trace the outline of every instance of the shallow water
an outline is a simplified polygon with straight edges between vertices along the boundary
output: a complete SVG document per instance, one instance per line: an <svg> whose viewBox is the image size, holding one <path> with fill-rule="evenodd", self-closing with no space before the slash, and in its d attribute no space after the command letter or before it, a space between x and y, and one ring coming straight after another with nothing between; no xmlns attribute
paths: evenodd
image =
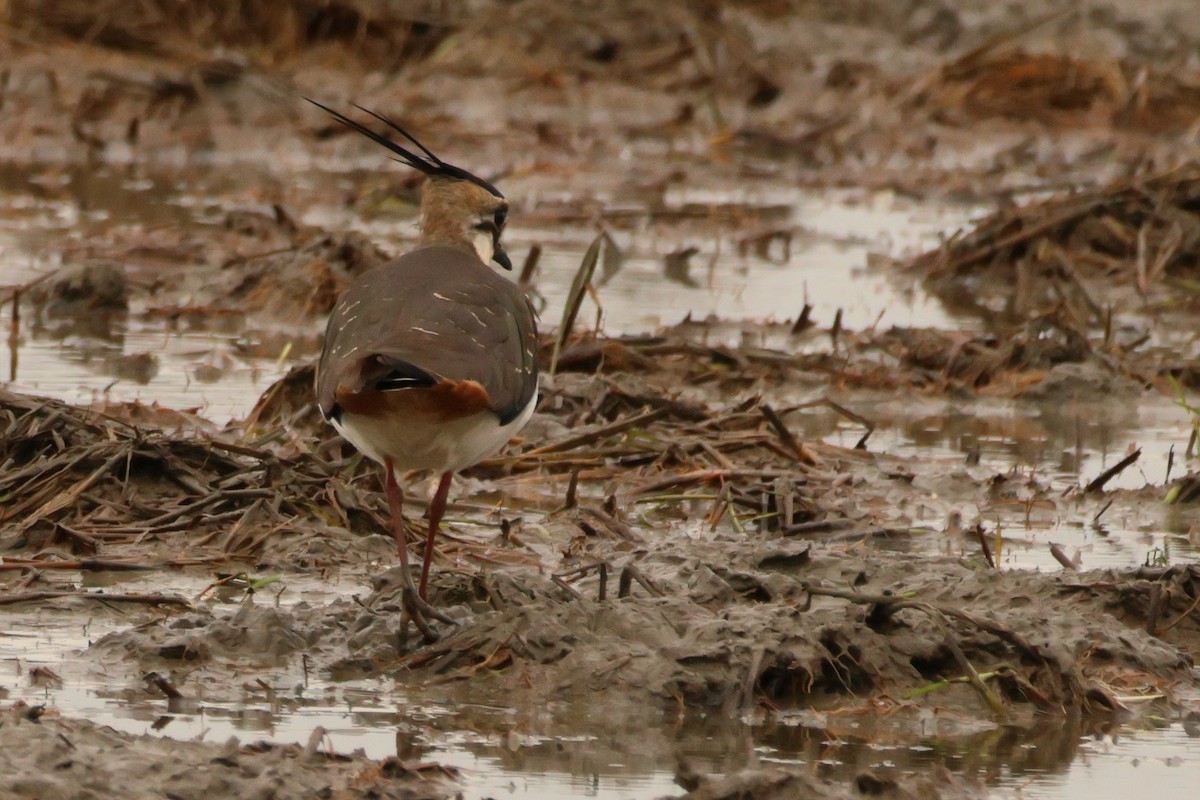
<svg viewBox="0 0 1200 800"><path fill-rule="evenodd" d="M794 319L806 303L813 305L813 321L828 328L840 310L844 327L861 330L877 324L964 328L972 322L955 318L915 285L899 282L880 271L867 269L870 254L903 255L935 245L939 235L951 233L977 212L975 208L920 204L886 193L796 191L769 195L711 196L706 193L681 193L668 199L677 205L688 207L720 202L751 208L780 205L792 210L769 228L789 232L787 251L777 239L765 253L738 253L734 246L678 231L615 232L612 237L625 255L620 270L597 290L603 312L602 329L611 334L641 333L676 323L685 318L759 321ZM561 304L592 234L576 229L570 239L551 229L512 231L514 241L543 243L542 271L536 288L551 301L541 314L546 322L554 325L561 315ZM665 278L665 256L689 245L700 250L691 258L686 280ZM596 307L588 300L580 314L581 324L592 328Z"/></svg>
<svg viewBox="0 0 1200 800"><path fill-rule="evenodd" d="M668 208L778 209L766 230L786 233L788 251L779 240L762 252L732 253L722 237L700 225L612 230L613 239L622 252L620 266L598 289L601 310L587 300L580 315L580 327L594 327L599 309L602 329L611 334L646 332L691 316L753 321L793 319L807 302L813 304L813 321L828 326L840 310L845 328L897 324L963 328L969 321L955 319L914 285L901 285L866 266L870 253L898 255L932 245L978 211L974 208L923 204L892 195L841 190L821 193L797 190L750 193L676 192L664 198ZM257 358L240 351L238 330L214 328L191 330L167 325L134 305L129 314L113 317L100 329L25 314L15 348L9 341L4 377L18 388L77 402L140 400L174 408L197 408L218 425L247 412L263 389L290 365L285 360ZM69 170L42 175L0 168L0 186L10 193L0 205L0 286L23 284L59 266L40 246L52 237L98 236L123 226L184 228L213 225L224 211L249 207L240 195L211 175L184 174L149 179L126 169ZM554 326L582 254L595 233L579 223L521 227L519 215L505 236L518 266L533 243L544 248L535 285L548 300L541 312L544 326ZM393 252L411 244L412 220L404 217L367 222L343 208L316 203L302 215L303 221L333 229L359 229ZM666 255L688 245L698 248L686 276L664 277ZM305 179L328 190L349 180L338 173ZM130 374L129 363L137 357L156 360L152 373ZM0 307L0 330L11 330L12 308Z"/></svg>
<svg viewBox="0 0 1200 800"><path fill-rule="evenodd" d="M966 527L981 519L990 534L999 526L1007 546L1000 563L1007 568L1061 569L1049 550L1050 543L1059 544L1083 569L1131 567L1160 557L1179 564L1200 558L1199 515L1191 508L1166 505L1168 466L1173 479L1200 468L1196 457L1185 457L1190 427L1183 411L1166 397L1146 396L1129 405L1099 402L1062 405L1027 401L975 401L968 404L933 399L915 403L860 396L843 402L879 426L868 441L868 451L915 459L910 468L919 475L965 471L981 483L1001 474L1016 480L1035 479L1047 490L1031 510L1020 505L982 510L972 507L958 509ZM1103 498L1089 499L1081 489L1122 459L1134 448L1141 448L1140 459L1107 482L1104 488L1140 491L1140 502L1116 502L1106 510ZM823 411L814 425L824 440L852 448L863 434L863 428ZM978 552L973 541L956 551L958 540L929 543L929 549L951 548L949 552ZM930 523L938 528L948 521L934 518Z"/></svg>

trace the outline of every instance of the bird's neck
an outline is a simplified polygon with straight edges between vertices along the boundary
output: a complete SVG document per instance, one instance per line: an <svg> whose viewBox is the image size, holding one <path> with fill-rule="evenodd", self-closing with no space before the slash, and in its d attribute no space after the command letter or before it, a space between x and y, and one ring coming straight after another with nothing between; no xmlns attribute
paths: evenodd
<svg viewBox="0 0 1200 800"><path fill-rule="evenodd" d="M462 245L468 247L473 247L473 243L467 231L460 225L450 224L440 221L431 221L422 219L420 226L419 244L424 245Z"/></svg>
<svg viewBox="0 0 1200 800"><path fill-rule="evenodd" d="M494 254L493 240L489 233L478 231L466 231L444 228L422 226L419 241L420 246L440 245L445 246L451 246L473 252L486 264Z"/></svg>

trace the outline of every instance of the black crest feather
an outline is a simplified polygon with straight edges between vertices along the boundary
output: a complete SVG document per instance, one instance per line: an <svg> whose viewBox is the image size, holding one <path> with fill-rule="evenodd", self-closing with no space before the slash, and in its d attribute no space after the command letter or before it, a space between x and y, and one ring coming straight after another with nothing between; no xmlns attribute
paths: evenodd
<svg viewBox="0 0 1200 800"><path fill-rule="evenodd" d="M357 105L355 107L380 121L399 134L419 150L421 154L415 153L384 135L376 132L358 122L315 100L305 97L309 102L327 112L339 122L368 138L399 156L395 160L432 177L443 177L469 181L479 186L498 198L504 198L503 194L492 184L460 167L444 162L406 130L384 115Z"/></svg>

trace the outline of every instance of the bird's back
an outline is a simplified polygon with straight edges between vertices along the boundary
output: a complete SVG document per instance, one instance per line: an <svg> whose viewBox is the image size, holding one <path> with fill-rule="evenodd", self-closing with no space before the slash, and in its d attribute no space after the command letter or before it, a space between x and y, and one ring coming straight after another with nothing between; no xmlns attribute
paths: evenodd
<svg viewBox="0 0 1200 800"><path fill-rule="evenodd" d="M353 393L372 390L373 384L388 377L388 365L408 364L440 381L476 381L487 392L491 409L505 425L526 407L536 391L537 373L536 356L537 338L534 312L521 289L480 261L472 250L447 245L421 247L361 276L341 297L330 317L317 373L317 399L326 417L334 413L339 390Z"/></svg>

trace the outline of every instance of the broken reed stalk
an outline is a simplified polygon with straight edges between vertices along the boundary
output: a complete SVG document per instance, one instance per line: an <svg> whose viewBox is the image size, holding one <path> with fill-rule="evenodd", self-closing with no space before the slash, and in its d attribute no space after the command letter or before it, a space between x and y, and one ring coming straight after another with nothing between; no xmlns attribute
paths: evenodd
<svg viewBox="0 0 1200 800"><path fill-rule="evenodd" d="M318 753L321 745L325 740L327 736L327 731L321 726L317 726L312 731L302 753L302 758L306 760L312 760Z"/></svg>
<svg viewBox="0 0 1200 800"><path fill-rule="evenodd" d="M555 373L559 356L571 334L585 295L587 294L599 260L602 244L606 238L602 232L593 241L586 252L576 273L568 292L563 314L553 346L549 371L551 375Z"/></svg>
<svg viewBox="0 0 1200 800"><path fill-rule="evenodd" d="M535 243L531 247L528 253L520 274L518 281L518 285L522 287L527 287L531 284L542 254L542 245Z"/></svg>
<svg viewBox="0 0 1200 800"><path fill-rule="evenodd" d="M903 700L909 700L916 699L954 684L969 683L969 676L965 676L941 679L904 692L899 696ZM991 672L979 673L978 676L981 680L986 681L1003 674L1000 670Z"/></svg>
<svg viewBox="0 0 1200 800"><path fill-rule="evenodd" d="M632 564L627 564L619 574L618 589L618 598L624 598L630 595L633 583L636 582L654 597L663 597L664 593L655 586Z"/></svg>
<svg viewBox="0 0 1200 800"><path fill-rule="evenodd" d="M601 509L589 506L582 509L611 531L627 541L638 543L643 543L644 539L629 526Z"/></svg>
<svg viewBox="0 0 1200 800"><path fill-rule="evenodd" d="M772 407L765 403L760 406L760 410L766 420L778 435L786 449L792 453L797 460L805 460L802 448L791 432L786 426Z"/></svg>
<svg viewBox="0 0 1200 800"><path fill-rule="evenodd" d="M737 703L737 711L743 714L751 710L754 704L754 690L758 683L762 670L762 664L767 650L764 646L760 645L754 648L740 693L740 697Z"/></svg>
<svg viewBox="0 0 1200 800"><path fill-rule="evenodd" d="M183 598L174 595L72 591L61 591L50 590L46 591L23 592L0 596L0 605L10 605L28 602L36 602L64 598L80 599L97 601L155 605L167 605L188 608L192 605Z"/></svg>
<svg viewBox="0 0 1200 800"><path fill-rule="evenodd" d="M555 575L550 575L551 581L564 590L574 600L582 600L582 595L578 592L559 576ZM498 607L494 602L493 607Z"/></svg>
<svg viewBox="0 0 1200 800"><path fill-rule="evenodd" d="M20 298L21 290L19 287L13 291L12 300L12 305L10 331L8 342L10 354L10 365L9 382L15 382L18 368L18 353L20 322Z"/></svg>
<svg viewBox="0 0 1200 800"><path fill-rule="evenodd" d="M1052 555L1055 559L1059 563L1066 569L1073 572L1078 572L1078 568L1070 558L1066 554L1061 545L1054 543L1050 543L1049 548Z"/></svg>
<svg viewBox="0 0 1200 800"><path fill-rule="evenodd" d="M563 510L571 509L577 506L577 495L579 475L579 469L574 469L571 473L563 506Z"/></svg>
<svg viewBox="0 0 1200 800"><path fill-rule="evenodd" d="M935 624L942 630L944 643L951 653L965 674L967 681L977 693L992 713L998 720L1003 721L1007 719L1008 713L1007 709L1001 700L989 688L969 660L954 636L944 618L940 617L934 617Z"/></svg>
<svg viewBox="0 0 1200 800"><path fill-rule="evenodd" d="M1154 633L1155 636L1161 636L1175 627L1181 622L1192 614L1200 605L1200 593L1191 605L1173 621L1158 629Z"/></svg>
<svg viewBox="0 0 1200 800"><path fill-rule="evenodd" d="M877 427L877 423L863 416L828 398L823 398L818 400L808 402L797 405L786 411L792 411L820 407L826 407L843 417L862 426L866 429L863 435L853 447L858 450L865 449L867 441Z"/></svg>
<svg viewBox="0 0 1200 800"><path fill-rule="evenodd" d="M666 407L643 412L580 434L573 435L559 441L518 454L514 459L521 459L556 453L590 444L616 434L663 419L670 413Z"/></svg>
<svg viewBox="0 0 1200 800"><path fill-rule="evenodd" d="M1137 461L1142 453L1141 448L1137 448L1111 467L1103 472L1085 487L1084 494L1102 490L1107 483Z"/></svg>
<svg viewBox="0 0 1200 800"><path fill-rule="evenodd" d="M165 569L181 566L208 563L211 559L187 559L185 565L178 562L147 563L143 562L105 559L58 560L38 559L24 559L5 557L0 563L0 571L19 571L28 569L51 570L76 570L86 572L113 571L147 571Z"/></svg>
<svg viewBox="0 0 1200 800"><path fill-rule="evenodd" d="M997 569L997 565L990 548L985 531L982 524L977 524L975 529L982 552L986 562L991 569Z"/></svg>
<svg viewBox="0 0 1200 800"><path fill-rule="evenodd" d="M1103 515L1113 504L1114 499L1109 499L1099 511L1094 516L1092 520L1092 526L1098 526Z"/></svg>
<svg viewBox="0 0 1200 800"><path fill-rule="evenodd" d="M172 700L179 700L185 697L168 679L156 672L150 672L142 678L147 684L156 688L160 691L168 698Z"/></svg>
<svg viewBox="0 0 1200 800"><path fill-rule="evenodd" d="M1146 632L1152 636L1157 636L1158 621L1161 614L1163 602L1164 588L1162 582L1159 581L1152 584L1151 591L1150 605L1145 626Z"/></svg>
<svg viewBox="0 0 1200 800"><path fill-rule="evenodd" d="M836 312L834 320L830 330L831 346L835 351L838 347L838 342L842 328L842 323L843 309L839 307Z"/></svg>
<svg viewBox="0 0 1200 800"><path fill-rule="evenodd" d="M790 329L791 335L799 335L815 325L811 320L811 315L814 307L809 303L805 303L800 314Z"/></svg>

